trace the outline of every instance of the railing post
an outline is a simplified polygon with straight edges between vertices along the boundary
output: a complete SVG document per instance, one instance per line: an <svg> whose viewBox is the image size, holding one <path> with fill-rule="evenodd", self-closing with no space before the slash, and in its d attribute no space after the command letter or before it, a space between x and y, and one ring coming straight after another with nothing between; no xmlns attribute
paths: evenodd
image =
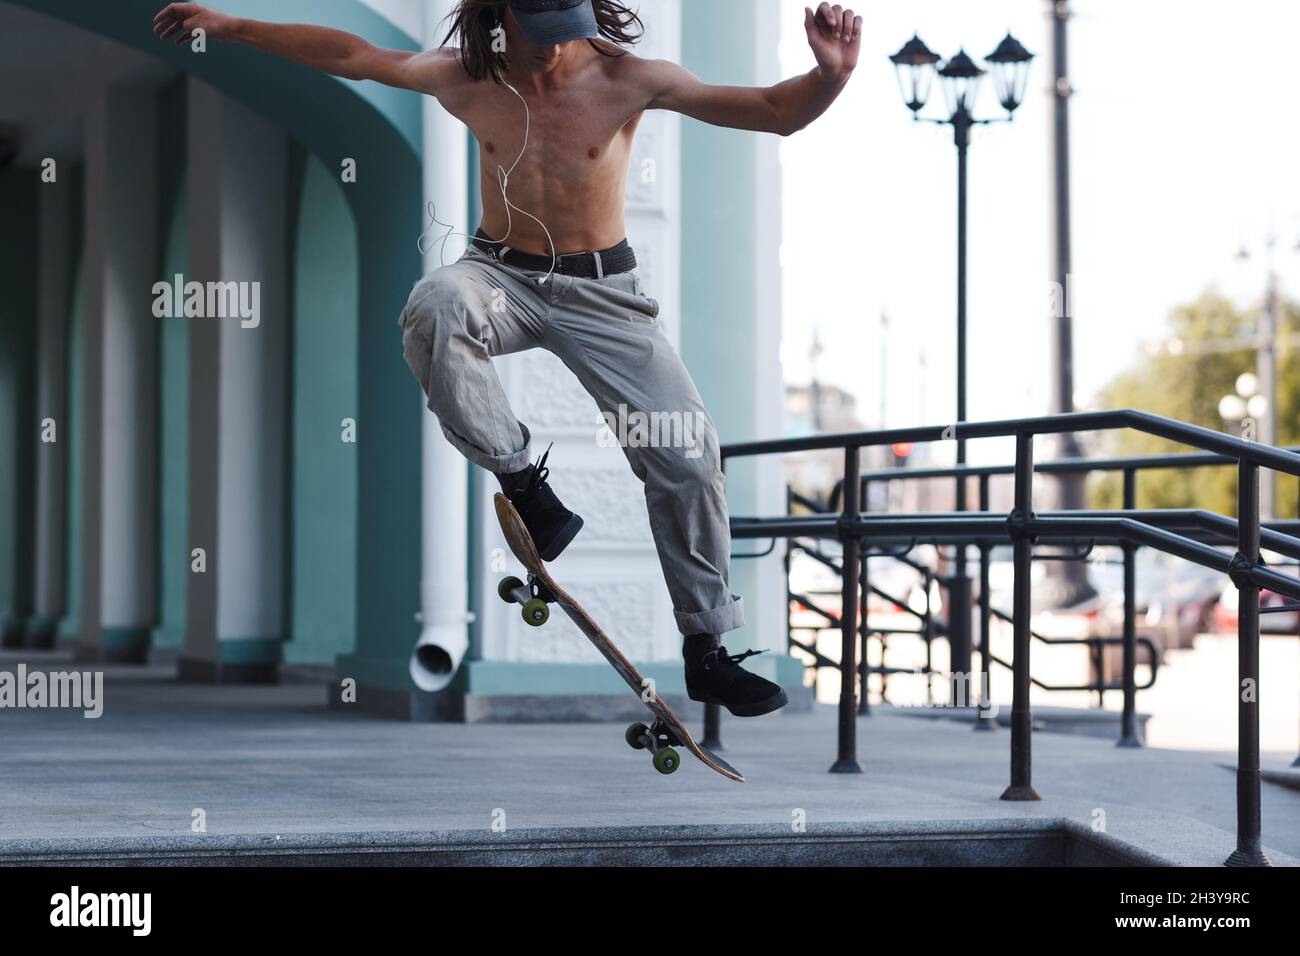
<svg viewBox="0 0 1300 956"><path fill-rule="evenodd" d="M991 607L990 603L991 545L982 542L979 546L980 564L980 591L979 596L980 638L979 649L981 661L980 687L974 727L977 731L991 731L996 729L997 723L992 709L990 647ZM979 480L979 507L981 512L988 512L990 508L990 476L984 473Z"/></svg>
<svg viewBox="0 0 1300 956"><path fill-rule="evenodd" d="M925 603L923 638L925 647L925 663L924 667L926 696L926 706L933 706L933 686L932 682L933 668L933 643L935 636L935 624L933 602L933 594L935 582L935 576L928 568L923 576Z"/></svg>
<svg viewBox="0 0 1300 956"><path fill-rule="evenodd" d="M969 706L969 689L971 674L972 644L971 624L972 618L972 583L967 570L966 544L957 545L957 557L954 574L949 582L947 596L948 641L950 654L949 675L949 703L953 706Z"/></svg>
<svg viewBox="0 0 1300 956"><path fill-rule="evenodd" d="M862 769L856 758L856 702L855 698L858 594L860 567L860 541L852 527L859 520L860 450L856 445L845 448L845 470L843 488L843 509L840 520L839 536L842 544L841 659L841 686L838 715L838 758L829 770L833 773L861 773Z"/></svg>
<svg viewBox="0 0 1300 956"><path fill-rule="evenodd" d="M869 689L869 608L869 549L862 548L860 559L861 568L859 592L859 612L860 654L859 668L860 674L858 712L860 716L870 716ZM862 499L860 505L862 512L870 511L869 482L864 480L862 484Z"/></svg>
<svg viewBox="0 0 1300 956"><path fill-rule="evenodd" d="M1031 582L1033 541L1024 528L1033 515L1033 434L1017 433L1016 438L1014 508L1009 520L1009 529L1013 542L1014 577L1013 598L1014 653L1013 660L1013 701L1011 719L1011 783L1001 796L1002 800L1032 801L1041 799L1032 786L1031 773L1032 722L1029 703L1032 590Z"/></svg>
<svg viewBox="0 0 1300 956"><path fill-rule="evenodd" d="M793 628L793 617L791 609L792 595L790 584L792 559L792 538L786 537L785 543L783 563L786 597L784 604L787 642L785 650L788 655L790 651ZM791 487L787 484L787 515L791 515L793 506L793 493Z"/></svg>
<svg viewBox="0 0 1300 956"><path fill-rule="evenodd" d="M1093 659L1093 669L1095 684L1093 688L1098 694L1097 708L1104 711L1105 701L1104 695L1105 691L1105 658L1104 645L1095 639L1090 648Z"/></svg>
<svg viewBox="0 0 1300 956"><path fill-rule="evenodd" d="M868 612L869 579L867 554L864 548L860 561L859 592L859 658L858 662L859 682L858 715L863 716L870 716L869 690L869 645Z"/></svg>
<svg viewBox="0 0 1300 956"><path fill-rule="evenodd" d="M1300 752L1290 766L1300 768ZM1297 494L1297 518L1300 519L1300 493ZM1297 615L1297 637L1300 638L1300 612ZM1300 492L1300 482L1298 482L1298 492Z"/></svg>
<svg viewBox="0 0 1300 956"><path fill-rule="evenodd" d="M724 750L720 735L721 713L719 705L714 703L706 703L704 707L703 732L700 745L706 749L719 753ZM725 478L727 470L727 459L723 457L720 464L720 469ZM789 578L787 569L787 586ZM787 503L787 511L789 507Z"/></svg>
<svg viewBox="0 0 1300 956"><path fill-rule="evenodd" d="M879 636L880 650L879 658L880 664L879 682L881 699L882 704L888 703L887 695L889 678L889 671L886 661L887 645L889 637L887 633L882 632Z"/></svg>
<svg viewBox="0 0 1300 956"><path fill-rule="evenodd" d="M958 688L964 683L968 684L971 670L971 622L972 618L971 585L968 569L966 543L962 542L955 546L955 558L947 589L946 614L948 629L947 634L949 650L949 701L955 705L958 695ZM961 513L967 512L967 476L963 473L958 477L955 510ZM958 467L964 467L964 451Z"/></svg>
<svg viewBox="0 0 1300 956"><path fill-rule="evenodd" d="M1121 736L1116 746L1128 748L1140 748L1142 744L1136 725L1136 562L1137 546L1126 540L1122 545L1124 568L1124 602L1122 675L1123 685L1123 706L1121 724ZM1126 511L1136 510L1136 469L1128 468L1123 473L1123 506Z"/></svg>
<svg viewBox="0 0 1300 956"><path fill-rule="evenodd" d="M700 743L702 747L715 752L721 752L724 748L720 739L720 712L718 704L706 703L704 713L704 722L703 737Z"/></svg>
<svg viewBox="0 0 1300 956"><path fill-rule="evenodd" d="M1245 572L1260 559L1260 530L1259 465L1242 460L1239 467L1238 496L1238 552L1233 561L1236 569L1232 576L1238 591L1238 757L1237 780L1237 847L1224 863L1229 866L1267 866L1271 864L1262 850L1260 750L1258 699L1259 693L1259 587Z"/></svg>

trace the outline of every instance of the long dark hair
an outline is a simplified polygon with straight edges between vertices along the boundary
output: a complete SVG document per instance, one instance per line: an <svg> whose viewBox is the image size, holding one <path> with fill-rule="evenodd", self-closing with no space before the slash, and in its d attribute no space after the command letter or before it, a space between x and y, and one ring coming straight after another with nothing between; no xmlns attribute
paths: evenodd
<svg viewBox="0 0 1300 956"><path fill-rule="evenodd" d="M509 67L508 53L494 53L492 32L502 19L509 0L460 0L446 19L452 24L441 45L446 48L455 38L461 64L472 79L481 80L491 77L497 83L503 83L502 71ZM644 26L637 13L616 0L592 0L600 37L618 46L632 46L640 40L644 32ZM618 56L622 53L612 53L594 40L587 40L594 50L604 56Z"/></svg>

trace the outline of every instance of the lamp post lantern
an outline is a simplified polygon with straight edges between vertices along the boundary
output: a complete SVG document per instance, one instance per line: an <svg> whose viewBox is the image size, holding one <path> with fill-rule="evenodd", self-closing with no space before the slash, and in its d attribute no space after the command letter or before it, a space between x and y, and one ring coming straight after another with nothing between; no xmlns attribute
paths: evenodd
<svg viewBox="0 0 1300 956"><path fill-rule="evenodd" d="M1030 62L1034 57L1008 32L993 53L985 59L992 67L992 74L999 102L1008 113L1013 113L1023 101L1028 79Z"/></svg>
<svg viewBox="0 0 1300 956"><path fill-rule="evenodd" d="M957 423L967 421L967 154L972 126L1010 121L1023 99L1032 54L1009 33L985 60L990 70L982 68L962 49L944 63L915 35L890 59L895 65L902 96L915 121L952 126L958 157L957 267ZM950 594L953 613L950 619L950 666L956 690L958 676L971 674L971 582L967 572L967 556L965 546L956 548L956 559ZM977 119L973 113L982 78L991 71L1004 117L997 119ZM921 116L936 74L942 84L947 116L933 118ZM958 476L956 487L956 511L967 511L967 482ZM957 466L966 464L966 439L957 437Z"/></svg>
<svg viewBox="0 0 1300 956"><path fill-rule="evenodd" d="M929 49L915 34L899 51L889 58L895 65L901 92L906 106L915 114L924 108L927 101L934 71L934 65L941 58Z"/></svg>

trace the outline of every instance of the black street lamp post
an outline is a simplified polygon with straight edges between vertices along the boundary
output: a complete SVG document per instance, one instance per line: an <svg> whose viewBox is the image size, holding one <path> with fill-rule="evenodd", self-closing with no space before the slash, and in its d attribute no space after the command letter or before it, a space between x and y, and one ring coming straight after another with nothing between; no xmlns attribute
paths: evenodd
<svg viewBox="0 0 1300 956"><path fill-rule="evenodd" d="M1049 8L1050 89L1051 101L1050 134L1051 172L1051 254L1050 275L1054 291L1052 316L1052 413L1062 414L1074 411L1074 378L1070 163L1070 132L1069 109L1074 90L1069 79L1067 27L1072 15L1068 0L1047 0ZM1035 601L1043 610L1071 607L1096 595L1085 562L1064 560L1049 562L1043 579L1036 588ZM1086 508L1085 475L1058 475L1051 483L1054 508L1063 512ZM1079 458L1084 456L1075 434L1057 435L1052 445L1058 458Z"/></svg>
<svg viewBox="0 0 1300 956"><path fill-rule="evenodd" d="M952 126L958 154L957 277L957 422L967 421L967 156L972 126L1011 121L1024 96L1032 55L1009 33L985 60L991 70L981 69L963 49L937 68L940 59L915 34L891 59L896 68L902 96L915 121ZM966 547L956 549L956 560L949 595L953 612L950 616L950 664L954 693L970 684L971 672L971 583L967 570ZM972 115L981 78L991 72L999 102L1008 115L998 119L980 119ZM921 117L935 74L941 79L948 114L947 118ZM956 511L967 511L967 482L959 476L956 486ZM957 438L957 466L967 463L965 438Z"/></svg>

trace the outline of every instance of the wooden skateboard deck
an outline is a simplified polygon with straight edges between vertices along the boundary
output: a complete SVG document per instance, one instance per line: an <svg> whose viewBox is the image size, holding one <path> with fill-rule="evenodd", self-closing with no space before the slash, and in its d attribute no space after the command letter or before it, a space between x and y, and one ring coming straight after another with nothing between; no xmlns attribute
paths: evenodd
<svg viewBox="0 0 1300 956"><path fill-rule="evenodd" d="M666 774L676 769L674 742L682 745L707 766L733 781L744 782L745 778L723 759L698 745L686 727L613 642L578 603L561 588L549 574L522 520L513 505L504 495L497 493L494 499L495 508L507 542L516 557L529 573L529 584L509 579L503 581L499 593L502 599L523 605L526 621L535 627L545 622L548 613L545 603L557 603L657 719L650 729L636 723L628 729L627 740L632 747L649 750L654 754L656 767Z"/></svg>

